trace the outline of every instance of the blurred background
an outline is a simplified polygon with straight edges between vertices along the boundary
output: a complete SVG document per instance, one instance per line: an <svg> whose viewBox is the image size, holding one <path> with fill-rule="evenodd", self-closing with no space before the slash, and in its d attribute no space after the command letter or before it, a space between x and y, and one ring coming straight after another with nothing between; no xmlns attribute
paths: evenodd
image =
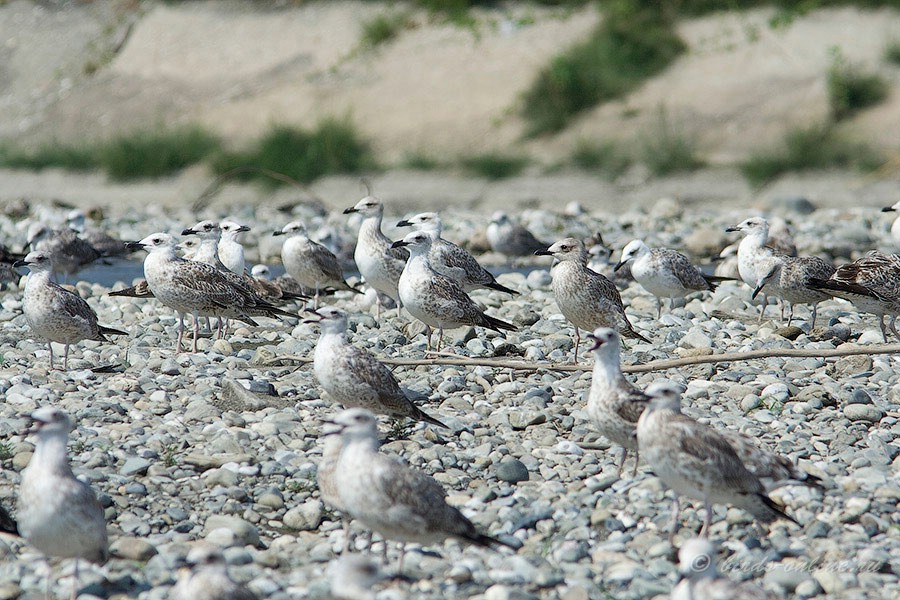
<svg viewBox="0 0 900 600"><path fill-rule="evenodd" d="M895 203L900 177L900 3L896 0L772 2L733 0L651 0L485 2L474 0L344 1L0 1L0 203L23 196L105 206L132 202L181 204L211 194L219 201L277 202L300 192L336 208L362 197L361 176L402 209L451 202L470 208L548 207L574 200L589 208L610 208L623 201L639 206L669 195L686 203L760 204L806 196L819 206L884 205Z"/></svg>

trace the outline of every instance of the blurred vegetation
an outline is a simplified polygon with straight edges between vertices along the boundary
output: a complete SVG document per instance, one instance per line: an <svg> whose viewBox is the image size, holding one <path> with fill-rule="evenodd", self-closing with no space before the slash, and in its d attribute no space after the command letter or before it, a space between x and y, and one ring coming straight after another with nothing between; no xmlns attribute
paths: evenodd
<svg viewBox="0 0 900 600"><path fill-rule="evenodd" d="M269 170L286 176L303 183L308 183L324 175L340 173L358 173L375 169L377 165L368 142L363 140L349 120L324 119L311 131L284 126L276 126L251 148L236 152L223 152L213 158L212 165L214 172L221 174L244 167ZM239 179L263 181L270 185L279 185L277 181L255 172L245 172L238 175Z"/></svg>
<svg viewBox="0 0 900 600"><path fill-rule="evenodd" d="M786 172L837 167L870 170L876 169L884 163L884 158L877 152L865 144L851 140L845 135L839 133L831 123L824 123L791 131L786 135L781 148L763 151L753 155L741 165L741 171L752 185L761 185Z"/></svg>
<svg viewBox="0 0 900 600"><path fill-rule="evenodd" d="M837 121L851 117L866 108L879 104L887 98L888 92L888 84L878 74L862 72L848 62L839 50L834 50L832 63L827 76L828 95L832 118Z"/></svg>
<svg viewBox="0 0 900 600"><path fill-rule="evenodd" d="M397 12L380 14L362 24L361 45L366 48L375 48L396 38L403 29L409 26L410 20L410 13L405 12Z"/></svg>
<svg viewBox="0 0 900 600"><path fill-rule="evenodd" d="M900 65L900 40L894 40L885 48L884 55L885 61L893 65Z"/></svg>
<svg viewBox="0 0 900 600"><path fill-rule="evenodd" d="M9 145L0 148L0 165L15 168L26 168L38 170L50 167L57 167L75 171L104 170L113 180L125 180L164 176L201 161L221 149L220 138L199 127L193 126L173 129L141 130L102 141L75 145L50 143L33 150L25 150Z"/></svg>
<svg viewBox="0 0 900 600"><path fill-rule="evenodd" d="M633 162L632 158L615 144L611 142L598 142L582 139L577 144L571 155L570 160L573 165L585 171L597 172L608 179L613 180L626 171Z"/></svg>
<svg viewBox="0 0 900 600"><path fill-rule="evenodd" d="M460 158L460 166L465 170L475 175L494 180L512 177L521 173L530 162L527 156L487 153Z"/></svg>
<svg viewBox="0 0 900 600"><path fill-rule="evenodd" d="M660 109L656 126L653 130L642 135L640 141L640 160L655 175L662 176L678 172L697 170L705 164L699 157L696 139L686 133L676 124L672 122L664 109Z"/></svg>
<svg viewBox="0 0 900 600"><path fill-rule="evenodd" d="M618 0L604 4L604 17L589 37L555 58L538 76L524 96L522 113L527 123L527 135L532 136L559 131L565 127L573 117L599 103L623 96L666 67L686 48L674 30L671 22L657 5L644 5L637 0Z"/></svg>

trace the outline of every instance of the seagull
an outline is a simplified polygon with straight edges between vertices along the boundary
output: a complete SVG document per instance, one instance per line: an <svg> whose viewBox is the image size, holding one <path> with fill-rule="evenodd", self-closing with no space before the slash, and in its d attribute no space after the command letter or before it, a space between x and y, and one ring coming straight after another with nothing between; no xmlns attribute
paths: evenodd
<svg viewBox="0 0 900 600"><path fill-rule="evenodd" d="M460 246L441 238L442 228L442 220L436 212L426 212L398 222L397 227L413 227L433 234L432 248L429 255L430 262L435 271L458 282L466 292L481 288L493 289L514 295L519 295L517 291L499 284L491 273L481 266L471 254Z"/></svg>
<svg viewBox="0 0 900 600"><path fill-rule="evenodd" d="M141 298L154 297L145 279L141 279L133 286L117 290L111 291L106 295L115 296Z"/></svg>
<svg viewBox="0 0 900 600"><path fill-rule="evenodd" d="M349 517L345 506L341 500L339 495L335 478L337 465L343 446L341 435L330 435L337 432L323 431L324 443L322 458L316 470L316 479L320 498L324 503L340 513L344 537L342 553L347 553L350 543L350 534Z"/></svg>
<svg viewBox="0 0 900 600"><path fill-rule="evenodd" d="M742 232L746 235L739 244L737 253L738 259L738 269L740 277L750 288L756 288L760 281L764 279L768 271L768 262L775 254L771 248L766 247L769 226L766 220L760 217L750 217L736 226L727 228L725 232ZM767 305L767 299L766 294L762 294L761 302L762 306L758 322L762 322Z"/></svg>
<svg viewBox="0 0 900 600"><path fill-rule="evenodd" d="M26 320L33 333L38 337L47 340L50 356L50 367L54 369L53 341L64 345L64 369L68 369L68 355L70 345L86 339L108 342L107 335L128 335L126 332L100 325L96 314L86 301L77 294L62 287L53 280L53 266L51 255L43 251L33 251L16 265L29 268L30 272L26 280L22 305Z"/></svg>
<svg viewBox="0 0 900 600"><path fill-rule="evenodd" d="M444 328L452 329L466 325L480 326L496 331L504 330L513 331L517 329L514 325L485 314L466 293L458 282L435 271L431 265L429 257L433 241L433 234L423 231L416 231L409 234L402 240L394 243L392 247L404 247L409 249L410 255L399 281L399 294L404 305L413 317L423 322L426 326L427 348L431 346L431 327L437 327L439 332L436 350L440 350Z"/></svg>
<svg viewBox="0 0 900 600"><path fill-rule="evenodd" d="M365 350L349 344L346 339L347 315L342 310L331 307L324 307L312 312L315 316L305 322L320 324L321 335L314 352L314 371L321 387L335 400L346 408L360 407L395 418L409 418L445 428L445 424L423 412L401 389L398 381L386 366Z"/></svg>
<svg viewBox="0 0 900 600"><path fill-rule="evenodd" d="M227 564L222 553L219 549L200 544L190 549L185 561L191 568L184 568L180 570L178 581L171 591L171 600L258 600L257 596L243 585L235 582L230 578L227 572Z"/></svg>
<svg viewBox="0 0 900 600"><path fill-rule="evenodd" d="M698 538L687 539L679 551L679 581L672 591L670 600L775 600L776 596L749 582L734 581L720 576L716 569L716 548L708 539Z"/></svg>
<svg viewBox="0 0 900 600"><path fill-rule="evenodd" d="M22 473L17 513L19 534L33 547L50 557L75 558L75 567L72 600L77 596L79 558L103 565L109 558L107 529L103 510L92 488L74 476L68 461L66 446L72 423L67 414L56 407L44 406L30 414L35 423L32 431L38 435L33 456Z"/></svg>
<svg viewBox="0 0 900 600"><path fill-rule="evenodd" d="M78 234L78 236L89 244L99 252L102 257L115 257L127 255L131 252L126 246L126 242L97 227L88 227L84 211L76 208L70 211L66 218L66 225Z"/></svg>
<svg viewBox="0 0 900 600"><path fill-rule="evenodd" d="M878 316L883 339L887 343L887 325L884 318L890 316L890 329L899 340L900 334L896 328L895 320L900 313L900 255L871 251L852 263L840 266L828 279L812 278L809 283L813 288L827 293L832 296L850 301L858 310Z"/></svg>
<svg viewBox="0 0 900 600"><path fill-rule="evenodd" d="M263 264L256 264L251 269L251 276L253 280L254 289L266 300L273 303L278 303L299 300L304 300L309 297L301 292L302 289L300 285L291 279L293 289L286 289L285 278L278 278L281 280L275 281L270 279L270 270L268 266Z"/></svg>
<svg viewBox="0 0 900 600"><path fill-rule="evenodd" d="M382 201L372 196L366 196L353 207L345 209L343 214L359 213L364 217L359 230L358 239L354 254L354 258L360 273L368 284L377 291L400 303L398 287L400 277L409 254L405 249L392 247L391 240L384 235L381 230L384 208ZM381 299L376 303L376 319L380 317ZM403 306L398 304L398 317Z"/></svg>
<svg viewBox="0 0 900 600"><path fill-rule="evenodd" d="M165 305L176 310L179 316L179 329L176 347L180 351L184 328L184 315L188 313L194 316L192 352L196 352L199 333L198 317L212 315L238 319L251 325L257 325L250 315L260 315L274 318L280 316L295 316L266 302L248 288L232 282L226 273L238 278L234 273L221 271L204 263L182 259L176 256L174 238L166 233L154 233L137 242L128 242L132 246L146 249L148 254L144 262L144 272L146 280L153 295Z"/></svg>
<svg viewBox="0 0 900 600"><path fill-rule="evenodd" d="M652 399L637 422L638 444L642 455L657 477L676 494L673 510L670 540L674 538L679 512L679 494L702 500L705 506L705 519L699 536L707 538L712 519L712 503L728 503L749 512L757 519L766 523L782 518L795 522L766 495L764 486L758 477L749 471L728 441L717 431L681 413L679 390L673 383L663 381L651 385L645 392Z"/></svg>
<svg viewBox="0 0 900 600"><path fill-rule="evenodd" d="M900 215L892 223L890 231L891 237L895 245L900 245ZM890 206L882 208L882 212L895 212L900 210L900 201Z"/></svg>
<svg viewBox="0 0 900 600"><path fill-rule="evenodd" d="M555 243L546 249L536 250L534 254L552 256L560 261L551 270L554 297L563 315L575 328L574 362L576 363L581 329L592 331L598 327L609 327L615 329L621 336L649 342L646 338L634 330L624 311L624 305L616 286L604 276L589 269L586 265L588 256L582 241L575 238L569 237Z"/></svg>
<svg viewBox="0 0 900 600"><path fill-rule="evenodd" d="M761 262L762 276L757 283L750 298L754 298L766 287L771 289L771 293L779 297L784 302L791 305L787 323L789 326L793 318L795 304L811 304L811 312L810 329L814 328L817 315L817 304L829 298L828 294L810 285L812 279L829 279L837 269L830 261L817 257L792 257L776 255Z"/></svg>
<svg viewBox="0 0 900 600"><path fill-rule="evenodd" d="M433 478L378 452L377 422L372 412L359 408L351 408L341 412L331 422L339 429L344 445L338 464L336 480L340 496L351 516L381 535L384 539L428 545L442 542L449 536L464 542L486 547L510 544L479 532L473 523L457 509L447 504L445 491ZM403 553L402 548L397 570L402 574Z"/></svg>
<svg viewBox="0 0 900 600"><path fill-rule="evenodd" d="M545 249L547 245L539 240L529 231L521 225L512 221L507 214L501 211L497 211L492 216L486 232L488 241L493 251L513 257L533 255L536 251Z"/></svg>
<svg viewBox="0 0 900 600"><path fill-rule="evenodd" d="M305 226L301 221L291 221L280 231L273 232L274 236L286 235L281 252L282 262L288 274L305 288L314 289L314 309L318 307L320 291L327 287L363 294L359 290L349 285L345 280L341 266L336 256L326 247L310 239Z"/></svg>
<svg viewBox="0 0 900 600"><path fill-rule="evenodd" d="M76 232L68 227L60 229L53 229L44 224L36 223L29 227L25 249L44 251L51 256L56 271L67 277L75 273L102 257L101 253L88 242L78 236Z"/></svg>
<svg viewBox="0 0 900 600"><path fill-rule="evenodd" d="M617 271L631 261L631 273L634 279L648 292L657 298L657 318L661 318L662 308L661 298L670 298L670 311L676 298L683 298L692 293L699 291L713 291L720 282L728 279L703 274L683 253L667 248L656 248L652 249L641 240L633 240L624 247L621 259L613 270Z"/></svg>
<svg viewBox="0 0 900 600"><path fill-rule="evenodd" d="M587 335L595 342L590 350L594 356L593 374L587 402L587 412L599 433L613 442L623 447L623 453L618 469L620 475L629 451L635 451L635 463L632 476L636 476L639 463L638 442L636 435L637 421L649 402L649 397L632 385L622 374L620 360L620 337L613 329L600 327Z"/></svg>
<svg viewBox="0 0 900 600"><path fill-rule="evenodd" d="M241 234L250 230L248 226L237 223L233 221L225 220L219 224L221 235L217 245L217 252L221 261L227 269L236 274L244 276L245 270L244 247L239 241Z"/></svg>

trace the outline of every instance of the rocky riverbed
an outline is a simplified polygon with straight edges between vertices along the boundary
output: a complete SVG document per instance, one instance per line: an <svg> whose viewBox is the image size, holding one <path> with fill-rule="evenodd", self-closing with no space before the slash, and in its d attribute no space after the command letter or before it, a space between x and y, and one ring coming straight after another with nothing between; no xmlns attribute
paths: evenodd
<svg viewBox="0 0 900 600"><path fill-rule="evenodd" d="M82 570L82 598L166 598L176 576L175 565L199 539L222 547L232 575L264 598L327 598L329 591L326 569L343 542L339 517L320 501L314 478L322 450L321 423L335 409L321 393L308 362L317 341L316 326L289 319L235 328L225 340L203 337L197 355L174 351L176 315L155 301L109 297L106 292L132 283L80 283L74 287L96 309L102 323L131 333L111 343L84 342L72 349L69 372L49 370L46 344L32 339L21 311L21 293L13 284L0 301L0 467L0 503L13 508L20 472L30 458L34 439L24 433L31 410L51 402L67 411L77 424L68 445L74 471L92 483L106 511L114 558L104 567ZM396 368L395 373L451 431L383 421L384 450L433 475L447 489L449 499L485 532L522 541L519 551L470 548L454 542L406 553L406 580L383 581L377 598L561 599L666 597L677 579L676 548L702 524L702 505L688 503L674 547L667 540L671 498L644 465L636 477L617 475L618 453L594 432L583 406L590 372L425 365ZM763 531L740 510L716 505L711 537L720 544L720 563L729 578L754 580L784 598L899 597L900 403L896 357L880 355L838 358L775 358L691 366L632 377L640 387L664 376L685 385L684 412L714 426L740 429L824 479L824 492L793 485L772 494L801 525L780 521ZM817 329L809 332L806 309L798 308L800 330L785 330L773 306L760 324L745 285L725 282L715 293L694 297L657 320L654 298L624 278L619 285L633 324L654 343L631 343L622 355L626 364L747 349L822 348L881 342L877 322L838 300L821 304ZM524 259L498 280L522 294L473 293L490 314L516 324L520 330L504 336L482 330L460 329L449 333L451 351L461 356L517 358L536 364L571 361L573 337L551 298L548 257ZM707 256L736 239L723 232L750 214L742 209L689 208L667 199L649 209L568 216L541 209L517 214L543 241L601 233L615 256L633 237ZM887 221L871 209L815 208L788 201L778 211L790 221L801 254L825 254L843 262L875 247L892 249ZM300 204L289 213L234 205L202 217L232 216L252 227L245 241L251 261L275 261L279 240L269 234L296 217L308 221L311 234L352 252L354 222ZM328 300L351 313L351 341L383 357L425 357L422 327L392 312L376 323L371 297L339 297ZM39 598L48 572L37 553L19 540L0 538L0 598ZM147 207L103 223L124 238L137 239L155 231L177 232L200 219L186 210ZM481 249L487 213L447 209L445 237ZM3 240L21 239L23 216L0 218ZM69 594L70 577L54 582L54 596ZM484 263L509 270L504 258L487 253ZM389 205L385 229L403 217ZM386 573L394 574L397 556L392 547ZM62 219L63 211L42 210L44 217Z"/></svg>

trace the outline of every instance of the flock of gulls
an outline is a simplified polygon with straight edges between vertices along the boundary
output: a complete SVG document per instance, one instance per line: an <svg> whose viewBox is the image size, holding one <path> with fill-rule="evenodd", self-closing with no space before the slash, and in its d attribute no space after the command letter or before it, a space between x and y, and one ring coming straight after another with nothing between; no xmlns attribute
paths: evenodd
<svg viewBox="0 0 900 600"><path fill-rule="evenodd" d="M248 270L240 237L247 227L232 221L205 220L180 231L187 244L167 232L150 233L139 241L125 243L101 231L87 229L83 213L74 212L63 229L39 225L29 230L28 255L3 257L28 270L22 308L33 337L48 342L51 367L55 367L53 343L64 345L63 370L68 368L69 347L85 339L112 343L109 337L133 334L99 323L96 313L81 296L56 281L103 257L145 250L144 281L110 294L148 299L174 310L179 317L175 352L183 351L186 316L191 316L191 351L196 353L202 318L218 337L227 335L232 320L255 326L259 318L303 319L322 330L313 359L314 376L334 408L322 431L327 438L317 477L322 499L345 516L345 551L351 518L386 541L401 543L398 571L402 573L403 543L437 545L450 538L481 547L518 549L520 540L481 532L461 511L447 503L446 492L434 478L379 451L378 415L417 421L429 427L446 428L444 417L424 409L374 353L347 340L348 313L322 302L329 294L356 295L364 291L349 282L337 257L327 247L310 239L303 221L293 221L273 235L284 236L281 259L288 277L274 282L263 265ZM703 502L706 516L698 537L681 543L682 580L672 592L672 598L767 598L761 588L729 581L715 572L716 547L708 540L714 504L726 504L748 511L760 524L796 520L767 494L775 487L793 483L820 489L824 482L744 434L702 423L680 412L680 386L662 380L641 391L621 373L622 342L650 343L653 333L632 324L615 283L588 266L590 257L583 241L572 236L546 244L504 214L497 214L486 230L492 249L510 257L533 255L553 257L552 293L559 310L574 329L574 362L585 331L594 371L586 408L596 431L623 448L620 475L629 452L634 454L633 478L643 463L675 496L669 540L675 540L681 496ZM469 326L502 332L519 327L490 315L468 293L482 288L516 296L519 292L501 283L464 248L442 238L442 219L433 211L406 218L396 225L414 230L397 241L382 233L384 203L369 195L344 212L362 215L354 257L361 279L377 292L376 318L405 318L402 311L424 324L428 350L442 348L444 331ZM45 406L33 412L35 451L22 475L15 514L0 507L0 527L50 557L76 559L75 598L79 559L102 565L109 557L106 522L94 491L72 473L65 449L72 420L57 407ZM737 276L762 298L761 319L770 295L790 308L789 323L798 304L811 306L810 327L816 322L816 304L832 296L849 300L861 311L877 315L885 341L900 311L900 257L873 252L838 269L826 260L783 253L769 246L767 221L755 216L729 229L744 234L737 251ZM682 253L635 240L625 246L615 272L628 266L635 281L657 300L657 318L662 314L662 302L709 290L734 277L712 276L699 269ZM256 596L228 578L221 552L200 546L187 557L187 569L173 590L173 598L248 599ZM335 564L334 597L369 598L378 570L368 558L347 554ZM397 317L386 313L395 304Z"/></svg>

